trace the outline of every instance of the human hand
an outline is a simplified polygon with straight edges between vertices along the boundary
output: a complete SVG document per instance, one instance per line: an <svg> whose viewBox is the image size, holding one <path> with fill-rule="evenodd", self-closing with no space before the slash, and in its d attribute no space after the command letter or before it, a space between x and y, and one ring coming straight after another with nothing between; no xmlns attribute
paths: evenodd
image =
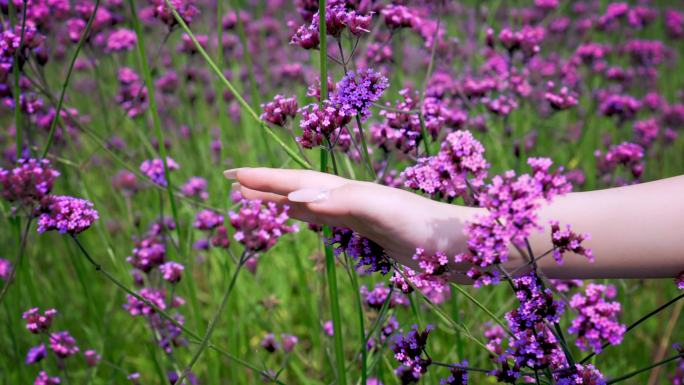
<svg viewBox="0 0 684 385"><path fill-rule="evenodd" d="M471 220L482 209L465 207L440 203L410 192L373 183L350 180L329 174L305 170L259 168L242 168L224 171L225 178L238 180L240 191L245 198L262 200L290 206L290 216L311 223L350 228L382 246L388 254L402 264L415 267L412 257L418 246L430 253L441 251L451 257L465 250L467 240L462 231L466 221ZM451 267L458 271L466 271L468 266L457 266Z"/></svg>

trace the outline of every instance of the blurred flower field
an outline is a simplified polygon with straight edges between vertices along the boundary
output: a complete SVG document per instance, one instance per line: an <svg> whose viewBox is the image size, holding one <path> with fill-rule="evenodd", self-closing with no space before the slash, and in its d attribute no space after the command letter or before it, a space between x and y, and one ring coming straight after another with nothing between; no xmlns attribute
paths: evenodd
<svg viewBox="0 0 684 385"><path fill-rule="evenodd" d="M503 267L511 247L525 248L541 204L570 192L629 185L684 174L684 2L643 0L631 2L545 0L509 1L241 0L0 0L0 209L0 384L430 384L684 384L682 313L684 280L547 280L529 249L532 273L511 277ZM380 244L352 230L291 220L288 207L243 198L222 175L224 170L244 166L311 169L406 190L447 203L485 208L488 215L465 227L469 251L453 256L416 249L414 270L400 265ZM582 244L590 235L553 222L549 258L601 259ZM473 285L456 285L449 261L474 266L465 273Z"/></svg>

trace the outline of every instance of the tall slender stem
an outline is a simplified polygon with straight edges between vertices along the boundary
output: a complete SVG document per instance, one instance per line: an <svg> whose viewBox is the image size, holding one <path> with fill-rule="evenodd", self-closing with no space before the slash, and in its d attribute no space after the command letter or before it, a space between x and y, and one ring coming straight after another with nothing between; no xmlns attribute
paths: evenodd
<svg viewBox="0 0 684 385"><path fill-rule="evenodd" d="M75 63L82 48L89 36L92 25L100 5L100 0L96 0L96 2L93 11L81 36L76 47L74 54L71 59L64 82L62 86L56 108L54 117L51 123L47 141L43 150L41 157L44 158L47 154L52 144L62 108L66 90L69 84Z"/></svg>
<svg viewBox="0 0 684 385"><path fill-rule="evenodd" d="M652 364L646 367L632 372L606 382L607 385L611 385L625 380L635 376L639 374L650 370L654 368L665 364L678 359L684 359L684 353L680 353L676 355L663 360Z"/></svg>
<svg viewBox="0 0 684 385"><path fill-rule="evenodd" d="M326 274L331 305L331 309L333 325L333 338L334 344L337 380L338 384L347 384L342 334L339 302L337 286L335 259L331 245L324 245ZM327 70L327 45L326 22L326 0L319 0L319 27L320 47L319 51L320 79L320 102L322 106L324 100L328 99ZM320 161L320 170L325 173L327 166L327 154L326 150L321 150ZM329 226L324 226L323 233L326 238L332 238L332 231Z"/></svg>
<svg viewBox="0 0 684 385"><path fill-rule="evenodd" d="M14 87L13 91L14 95L14 106L16 137L16 158L22 158L22 123L20 99L20 87L19 82L20 78L19 67L19 59L22 50L25 31L27 6L27 0L23 0L21 29L19 45L14 55L12 70L14 83ZM10 8L14 5L10 4Z"/></svg>
<svg viewBox="0 0 684 385"><path fill-rule="evenodd" d="M25 248L32 219L29 218L22 234L20 234L19 242L18 253L11 271L10 275L5 282L0 293L0 304L8 291L9 287L13 281L16 275L16 272L23 260ZM18 223L17 226L21 226Z"/></svg>
<svg viewBox="0 0 684 385"><path fill-rule="evenodd" d="M250 256L249 252L245 249L242 254L231 279L229 286L224 294L220 304L216 310L210 322L207 330L201 342L189 363L183 371L177 383L182 384L184 379L189 375L194 365L208 345L209 340L213 333L220 317L224 310L228 299L235 285L238 276L243 266Z"/></svg>
<svg viewBox="0 0 684 385"><path fill-rule="evenodd" d="M157 137L159 154L163 163L167 191L178 238L179 251L184 252L183 242L182 229L173 192L173 185L167 160L164 136L161 126L161 122L157 108L155 94L155 87L152 78L151 72L145 54L145 45L144 34L137 13L134 0L129 0L129 5L132 16L133 25L138 39L137 47L139 64L142 70L148 92L148 97L149 109L152 115L154 129Z"/></svg>

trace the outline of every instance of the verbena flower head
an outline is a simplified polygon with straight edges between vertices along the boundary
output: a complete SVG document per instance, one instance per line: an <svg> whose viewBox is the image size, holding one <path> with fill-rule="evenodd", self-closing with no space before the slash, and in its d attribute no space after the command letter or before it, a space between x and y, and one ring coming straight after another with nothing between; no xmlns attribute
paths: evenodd
<svg viewBox="0 0 684 385"><path fill-rule="evenodd" d="M601 351L604 343L615 345L621 343L626 327L618 322L617 318L622 309L619 302L610 300L616 296L615 286L595 284L587 285L584 293L578 293L574 295L569 303L570 307L576 311L577 315L573 320L569 332L577 335L576 344L581 350L587 350L591 348L597 353Z"/></svg>
<svg viewBox="0 0 684 385"><path fill-rule="evenodd" d="M551 237L554 248L552 254L557 263L560 264L563 262L563 254L567 252L571 252L576 254L585 256L591 263L595 260L591 249L582 246L582 242L590 239L589 234L578 234L572 231L570 225L566 225L565 229L561 229L558 221L551 221Z"/></svg>
<svg viewBox="0 0 684 385"><path fill-rule="evenodd" d="M199 14L199 10L195 5L195 0L170 0L169 2L177 12L182 20L189 25L195 17ZM172 12L172 9L167 5L166 0L154 0L154 13L157 18L170 27L176 26L177 22Z"/></svg>
<svg viewBox="0 0 684 385"><path fill-rule="evenodd" d="M333 227L332 230L333 235L331 239L326 239L326 243L333 246L335 254L338 255L344 252L356 262L356 270L365 273L379 272L384 275L390 271L391 267L391 263L383 248L376 243L347 228Z"/></svg>
<svg viewBox="0 0 684 385"><path fill-rule="evenodd" d="M209 197L207 190L207 180L203 178L194 176L189 178L187 182L181 186L181 191L184 196L189 197L194 197L203 201L207 200Z"/></svg>
<svg viewBox="0 0 684 385"><path fill-rule="evenodd" d="M124 309L128 311L132 316L147 316L155 313L155 309L132 295L128 294L127 297L127 302L124 306ZM165 302L166 295L164 291L152 288L143 288L137 293L143 298L157 307L162 310L166 310L166 300Z"/></svg>
<svg viewBox="0 0 684 385"><path fill-rule="evenodd" d="M541 284L541 280L536 274L532 273L512 280L516 296L519 301L519 307L506 314L509 325L513 331L520 331L531 327L538 323L545 322L558 323L563 312L563 301L554 300L552 291L548 288L544 289Z"/></svg>
<svg viewBox="0 0 684 385"><path fill-rule="evenodd" d="M351 112L340 107L326 99L321 107L316 103L307 105L300 109L301 116L300 125L302 132L302 136L297 137L297 141L305 148L311 149L322 144L324 139L330 137L332 134L339 135L342 128L351 121L352 117Z"/></svg>
<svg viewBox="0 0 684 385"><path fill-rule="evenodd" d="M84 352L84 356L86 363L89 367L96 367L101 359L101 355L97 353L98 352L92 349L89 349Z"/></svg>
<svg viewBox="0 0 684 385"><path fill-rule="evenodd" d="M207 231L212 230L223 224L224 220L224 217L212 210L207 209L197 212L193 226L197 229Z"/></svg>
<svg viewBox="0 0 684 385"><path fill-rule="evenodd" d="M262 339L260 343L260 346L265 350L270 353L272 353L279 349L279 344L276 339L274 334L272 333L267 333Z"/></svg>
<svg viewBox="0 0 684 385"><path fill-rule="evenodd" d="M164 162L158 158L147 160L143 161L140 166L140 171L145 175L152 180L152 182L163 187L167 187L167 181L165 177L164 166ZM179 169L181 167L171 158L167 156L166 161L169 172L175 170Z"/></svg>
<svg viewBox="0 0 684 385"><path fill-rule="evenodd" d="M36 230L40 233L54 230L60 233L67 233L73 235L78 234L88 229L95 221L99 219L99 214L93 207L92 203L86 200L67 196L62 196L50 195L43 199L41 203L40 214L37 221L38 226Z"/></svg>
<svg viewBox="0 0 684 385"><path fill-rule="evenodd" d="M592 365L590 364L585 365L575 364L575 367L571 369L570 368L561 370L554 373L554 379L557 385L606 385L606 382L601 372Z"/></svg>
<svg viewBox="0 0 684 385"><path fill-rule="evenodd" d="M548 89L544 95L545 98L554 109L559 110L565 110L570 108L578 104L577 94L571 91L565 86L561 87L558 92L553 92L554 82L549 81L547 85Z"/></svg>
<svg viewBox="0 0 684 385"><path fill-rule="evenodd" d="M382 9L381 14L383 16L385 24L389 29L411 28L415 25L419 18L414 10L404 5L389 4Z"/></svg>
<svg viewBox="0 0 684 385"><path fill-rule="evenodd" d="M23 313L22 317L26 322L26 329L35 334L41 333L46 331L50 328L52 321L54 317L57 313L56 309L51 309L45 310L41 315L39 308L32 308L27 311Z"/></svg>
<svg viewBox="0 0 684 385"><path fill-rule="evenodd" d="M12 270L12 265L10 261L6 259L2 258L0 258L0 279L4 280L8 280L11 274Z"/></svg>
<svg viewBox="0 0 684 385"><path fill-rule="evenodd" d="M629 169L633 177L638 179L643 173L644 169L644 149L640 145L629 142L625 142L612 146L604 155L598 150L594 153L597 160L597 166L600 172L604 174L611 174L616 171L618 166L622 165Z"/></svg>
<svg viewBox="0 0 684 385"><path fill-rule="evenodd" d="M18 202L29 206L33 206L43 198L48 195L52 188L55 180L60 174L58 171L52 168L49 160L45 159L22 158L17 160L17 166L12 169L8 169L0 168L0 184L2 197L10 202Z"/></svg>
<svg viewBox="0 0 684 385"><path fill-rule="evenodd" d="M154 267L158 266L164 262L166 258L166 248L164 244L157 239L157 237L151 236L138 241L132 251L132 256L127 257L127 261L136 268L146 273L150 272Z"/></svg>
<svg viewBox="0 0 684 385"><path fill-rule="evenodd" d="M176 283L180 281L184 267L182 264L175 262L167 262L159 266L163 279L171 283Z"/></svg>
<svg viewBox="0 0 684 385"><path fill-rule="evenodd" d="M426 329L422 331L418 331L418 326L414 325L411 331L404 335L399 335L392 347L394 353L394 357L401 365L394 371L404 384L418 381L422 375L426 373L429 366L432 362L430 358L423 358L423 353L425 349L428 337L432 328L429 324Z"/></svg>
<svg viewBox="0 0 684 385"><path fill-rule="evenodd" d="M107 40L107 50L111 52L118 52L132 50L137 43L137 36L135 32L129 29L122 28L115 31L110 34Z"/></svg>
<svg viewBox="0 0 684 385"><path fill-rule="evenodd" d="M51 350L60 358L65 358L75 354L79 352L79 348L76 344L76 340L66 331L61 331L50 334L49 341Z"/></svg>
<svg viewBox="0 0 684 385"><path fill-rule="evenodd" d="M44 371L40 371L38 375L34 381L34 385L57 385L61 384L61 379L58 377L51 377Z"/></svg>
<svg viewBox="0 0 684 385"><path fill-rule="evenodd" d="M484 147L472 135L469 131L456 131L449 134L441 145L440 152L435 156L419 159L417 164L404 170L402 176L406 179L405 186L414 189L419 190L431 195L449 200L467 193L469 185L476 188L481 187L486 176L489 165L484 157Z"/></svg>
<svg viewBox="0 0 684 385"><path fill-rule="evenodd" d="M409 302L407 297L398 291L393 291L382 283L377 283L371 291L365 285L360 287L360 293L365 304L372 309L379 310L382 308L386 301L390 301L387 303L388 308L393 308L399 305L407 306ZM391 294L391 297L388 299Z"/></svg>
<svg viewBox="0 0 684 385"><path fill-rule="evenodd" d="M440 385L468 385L468 372L464 368L468 366L468 360L464 360L457 364L452 365L450 369L450 375L446 378L440 380Z"/></svg>
<svg viewBox="0 0 684 385"><path fill-rule="evenodd" d="M235 239L246 247L246 249L252 252L263 252L267 251L274 246L279 238L285 234L294 232L298 229L295 226L287 225L288 215L288 207L279 208L272 202L262 205L261 200L243 200L237 212L233 211L229 212L230 223L236 231L234 235Z"/></svg>
<svg viewBox="0 0 684 385"><path fill-rule="evenodd" d="M284 126L289 118L293 118L296 116L298 109L297 101L295 97L286 98L281 95L276 95L273 100L261 106L264 111L260 118L278 126Z"/></svg>
<svg viewBox="0 0 684 385"><path fill-rule="evenodd" d="M681 271L675 279L675 283L678 289L683 290L684 290L684 271Z"/></svg>
<svg viewBox="0 0 684 385"><path fill-rule="evenodd" d="M283 349L286 353L292 352L298 343L299 341L298 337L293 335L287 334L281 334L281 337Z"/></svg>
<svg viewBox="0 0 684 385"><path fill-rule="evenodd" d="M337 89L332 98L332 102L341 105L341 109L349 110L361 116L362 120L366 120L370 113L369 109L371 105L379 100L383 92L389 85L387 78L369 68L361 71L357 74L352 71L348 72L337 85Z"/></svg>
<svg viewBox="0 0 684 385"><path fill-rule="evenodd" d="M28 366L39 362L47 356L47 352L46 348L44 344L41 344L30 348L26 355L25 362Z"/></svg>

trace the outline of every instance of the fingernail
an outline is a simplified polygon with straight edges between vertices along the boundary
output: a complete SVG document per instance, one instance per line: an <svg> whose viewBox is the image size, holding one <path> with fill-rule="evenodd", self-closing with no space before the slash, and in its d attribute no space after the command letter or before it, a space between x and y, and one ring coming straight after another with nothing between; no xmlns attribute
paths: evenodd
<svg viewBox="0 0 684 385"><path fill-rule="evenodd" d="M245 167L241 168L238 168L226 170L223 173L224 177L228 179L233 179L231 180L237 179L237 172L241 170L248 169Z"/></svg>
<svg viewBox="0 0 684 385"><path fill-rule="evenodd" d="M241 186L242 185L238 182L236 182L231 184L231 189L234 190L239 190Z"/></svg>
<svg viewBox="0 0 684 385"><path fill-rule="evenodd" d="M288 194L288 200L294 202L307 203L311 203L320 202L328 199L329 195L329 191L326 189L315 189L307 188L294 191Z"/></svg>

